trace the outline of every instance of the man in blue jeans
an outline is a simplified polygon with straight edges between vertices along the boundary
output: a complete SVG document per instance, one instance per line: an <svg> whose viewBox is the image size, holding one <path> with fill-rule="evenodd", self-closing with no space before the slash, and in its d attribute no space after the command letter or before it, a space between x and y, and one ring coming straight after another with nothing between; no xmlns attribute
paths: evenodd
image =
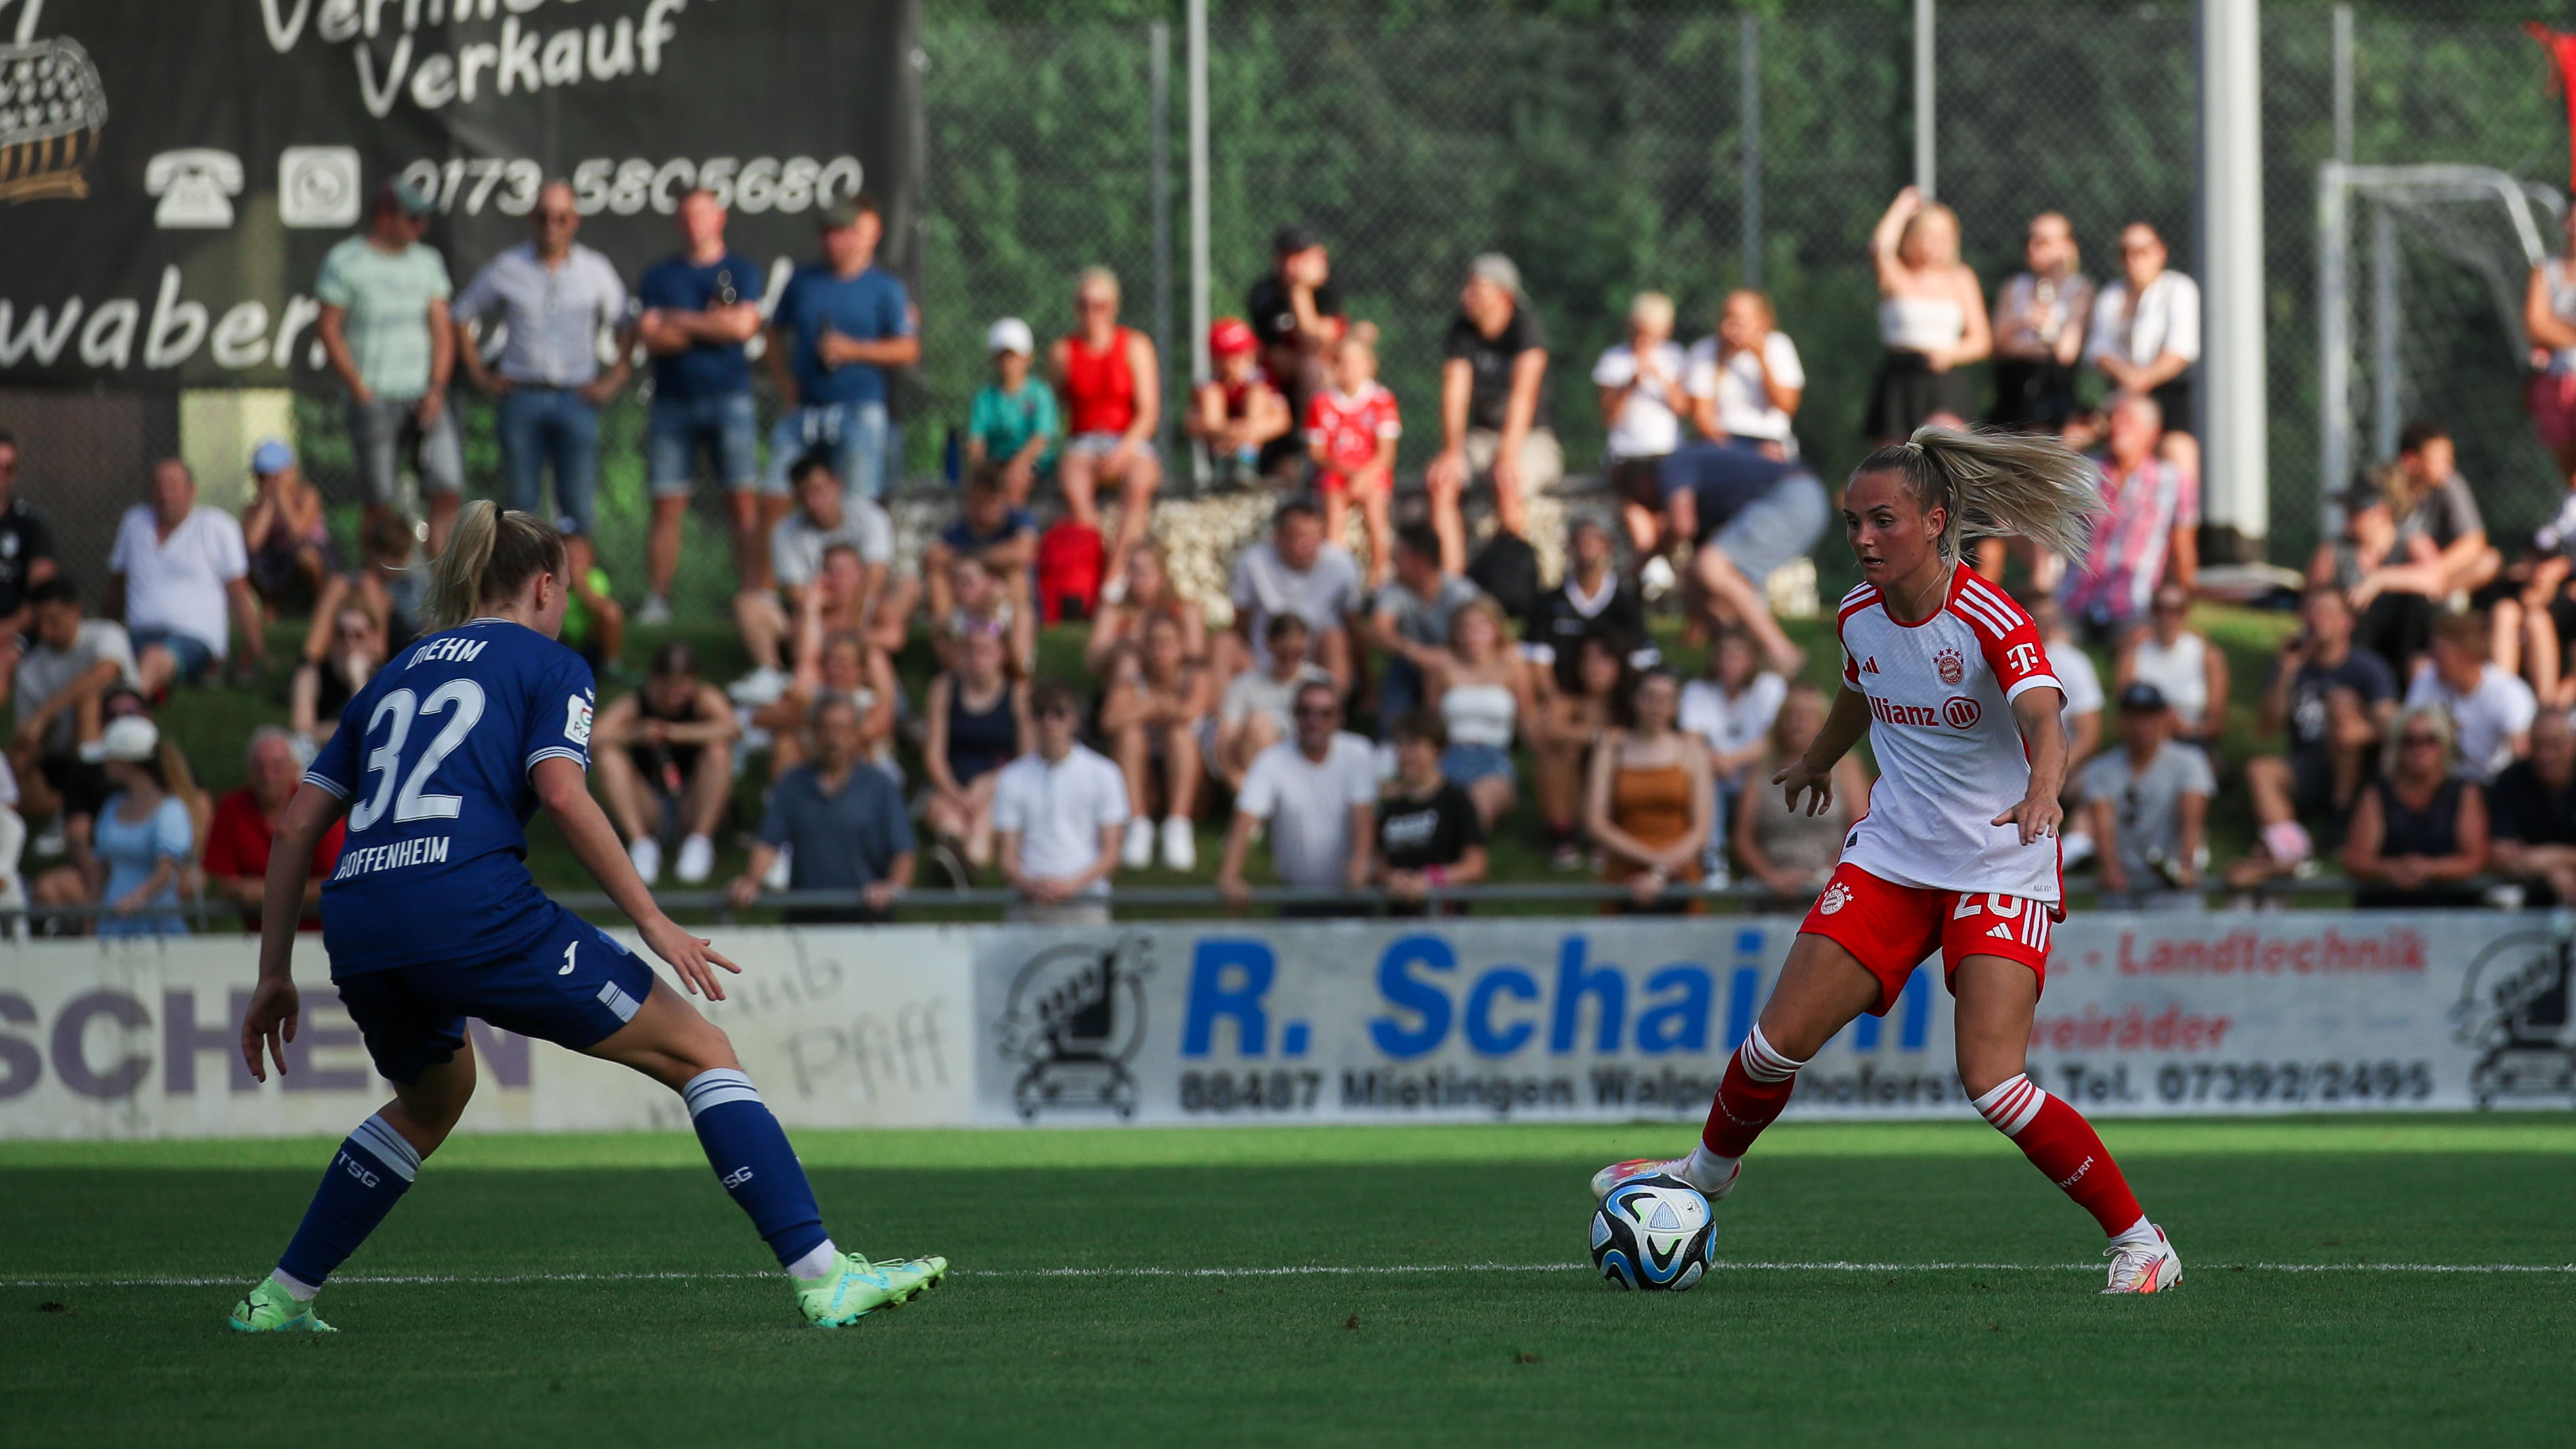
<svg viewBox="0 0 2576 1449"><path fill-rule="evenodd" d="M676 214L685 249L644 273L637 286L637 335L654 359L654 391L648 428L648 480L653 502L647 553L647 595L636 622L653 626L671 621L668 593L677 570L697 455L704 450L727 494L739 589L766 589L771 579L765 545L767 531L785 512L789 500L779 496L764 517L759 489L758 431L745 345L760 329L764 281L756 262L725 245L726 209L709 190L697 189L682 198Z"/></svg>
<svg viewBox="0 0 2576 1449"><path fill-rule="evenodd" d="M863 192L820 213L823 259L798 268L783 291L772 320L767 357L786 409L771 433L766 490L776 496L788 493L787 470L796 460L818 447L833 452L835 469L853 496L875 501L883 491L888 429L888 370L917 363L921 349L902 282L874 264L883 225L876 200Z"/></svg>
<svg viewBox="0 0 2576 1449"><path fill-rule="evenodd" d="M542 505L545 469L551 464L559 513L576 519L583 533L594 536L599 407L625 385L630 373L623 348L614 349L614 364L602 369L601 339L627 324L628 295L612 264L599 252L574 243L580 220L570 184L556 180L541 187L532 217L535 238L493 257L456 300L457 351L475 385L498 398L497 419L509 508L549 516ZM505 322L508 335L495 368L487 362L470 329L475 322Z"/></svg>

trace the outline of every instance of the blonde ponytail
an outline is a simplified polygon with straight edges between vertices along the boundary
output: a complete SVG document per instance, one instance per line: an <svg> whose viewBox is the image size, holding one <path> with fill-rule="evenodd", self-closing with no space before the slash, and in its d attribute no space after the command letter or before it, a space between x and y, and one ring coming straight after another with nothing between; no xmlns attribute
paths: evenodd
<svg viewBox="0 0 2576 1449"><path fill-rule="evenodd" d="M489 500L478 500L463 507L445 549L433 565L428 604L429 626L433 631L454 628L488 611L487 606L504 604L540 573L562 571L564 556L563 540L553 527L529 512L505 511Z"/></svg>
<svg viewBox="0 0 2576 1449"><path fill-rule="evenodd" d="M2092 516L2104 509L2094 465L2051 438L1995 431L1968 432L1929 426L1918 429L1907 442L1885 445L1865 458L1853 475L1885 471L1899 474L1922 509L1944 508L1948 515L1940 546L1944 560L1957 561L1967 540L1990 536L2023 535L2051 552L2077 558L2085 552Z"/></svg>

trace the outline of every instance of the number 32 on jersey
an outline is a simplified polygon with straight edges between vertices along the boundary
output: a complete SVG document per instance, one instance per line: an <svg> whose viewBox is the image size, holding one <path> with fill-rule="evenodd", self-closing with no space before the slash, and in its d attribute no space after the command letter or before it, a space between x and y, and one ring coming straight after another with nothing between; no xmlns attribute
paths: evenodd
<svg viewBox="0 0 2576 1449"><path fill-rule="evenodd" d="M424 699L408 688L396 689L379 699L365 730L370 737L390 719L385 742L367 754L367 773L376 782L349 814L349 832L361 834L385 817L390 807L392 820L398 824L430 819L452 819L459 815L463 799L455 794L428 794L428 787L440 764L463 743L485 712L486 696L480 683L460 677L440 685ZM444 723L406 773L402 766L415 721L444 715Z"/></svg>

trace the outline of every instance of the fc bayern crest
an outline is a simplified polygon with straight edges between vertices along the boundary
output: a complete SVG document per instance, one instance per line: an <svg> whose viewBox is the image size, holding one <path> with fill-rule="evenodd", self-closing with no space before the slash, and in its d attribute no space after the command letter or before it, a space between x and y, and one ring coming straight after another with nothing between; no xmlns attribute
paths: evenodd
<svg viewBox="0 0 2576 1449"><path fill-rule="evenodd" d="M1941 682L1946 685L1958 685L1964 677L1964 659L1961 653L1954 649L1944 649L1937 654L1935 662Z"/></svg>

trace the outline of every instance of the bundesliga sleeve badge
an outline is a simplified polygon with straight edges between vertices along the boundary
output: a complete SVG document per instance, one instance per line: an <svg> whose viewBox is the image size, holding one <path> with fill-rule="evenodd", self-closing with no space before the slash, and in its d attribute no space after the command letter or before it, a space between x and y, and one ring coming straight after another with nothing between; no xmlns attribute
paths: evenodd
<svg viewBox="0 0 2576 1449"><path fill-rule="evenodd" d="M575 696L567 699L567 715L564 733L567 739L580 746L587 747L591 739L594 713L590 700Z"/></svg>

